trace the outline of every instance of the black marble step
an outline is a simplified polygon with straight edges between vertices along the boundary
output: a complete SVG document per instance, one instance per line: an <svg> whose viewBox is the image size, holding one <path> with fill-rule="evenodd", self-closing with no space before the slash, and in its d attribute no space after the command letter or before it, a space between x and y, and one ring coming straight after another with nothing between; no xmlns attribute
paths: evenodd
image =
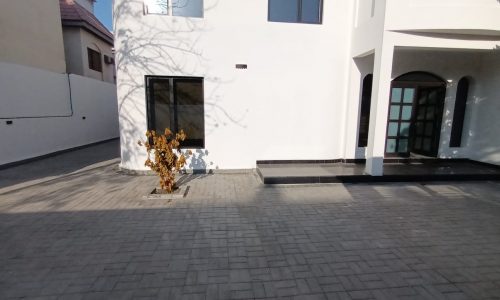
<svg viewBox="0 0 500 300"><path fill-rule="evenodd" d="M303 184L326 183L352 183L375 182L417 182L440 181L471 181L500 180L500 166L492 165L474 161L461 159L459 160L435 160L430 161L416 160L393 161L384 163L384 176L373 176L369 175L364 172L365 164L357 162L353 163L341 162L330 163L330 162L313 163L309 162L291 163L293 162L279 163L275 161L272 163L257 163L257 171L264 184Z"/></svg>

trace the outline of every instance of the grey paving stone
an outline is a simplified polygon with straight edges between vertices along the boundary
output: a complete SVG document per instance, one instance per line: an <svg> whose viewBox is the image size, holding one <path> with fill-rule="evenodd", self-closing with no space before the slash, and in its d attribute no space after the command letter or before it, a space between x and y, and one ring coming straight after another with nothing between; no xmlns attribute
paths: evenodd
<svg viewBox="0 0 500 300"><path fill-rule="evenodd" d="M4 181L5 187L0 189L0 299L203 299L270 299L280 297L292 299L492 299L500 294L500 184L495 182L408 184L340 184L309 186L263 186L254 174L188 175L190 190L186 199L168 202L143 200L142 196L157 184L155 177L123 175L117 172L116 165L106 163L112 146L100 146L96 150L105 149L102 162L91 149L58 159L75 160L72 166L56 169L63 163L51 164L50 160L32 167L26 166L17 170L36 170L43 166L54 166L53 170L26 175L24 184L22 172L0 170L0 181L15 174L15 178ZM78 170L86 162L99 162L98 166ZM23 189L9 189L9 182ZM50 175L50 180L43 181L45 175Z"/></svg>

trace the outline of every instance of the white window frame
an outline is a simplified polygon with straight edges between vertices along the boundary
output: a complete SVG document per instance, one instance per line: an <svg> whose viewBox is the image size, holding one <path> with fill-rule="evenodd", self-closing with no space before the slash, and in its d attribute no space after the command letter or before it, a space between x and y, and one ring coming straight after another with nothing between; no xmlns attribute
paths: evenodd
<svg viewBox="0 0 500 300"><path fill-rule="evenodd" d="M168 15L172 16L172 0L145 0L143 1L144 9L144 14L146 15L151 14L164 15ZM159 5L158 6L162 5L166 5L166 13L156 11L152 9L149 8L155 5Z"/></svg>
<svg viewBox="0 0 500 300"><path fill-rule="evenodd" d="M178 0L143 0L144 14L145 15L151 14L162 15L174 16L173 11L174 5ZM163 5L167 8L161 12L154 11L154 10L150 11L150 6L155 5ZM203 18L203 11L204 7L202 7L202 16L200 17L194 17L193 15L193 18ZM204 4L204 0L202 0L202 5Z"/></svg>

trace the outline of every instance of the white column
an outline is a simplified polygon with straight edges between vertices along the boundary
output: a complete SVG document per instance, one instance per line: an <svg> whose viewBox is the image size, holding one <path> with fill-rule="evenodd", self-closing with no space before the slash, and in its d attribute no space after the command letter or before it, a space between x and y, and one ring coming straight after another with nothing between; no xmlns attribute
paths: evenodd
<svg viewBox="0 0 500 300"><path fill-rule="evenodd" d="M366 151L366 163L365 172L373 176L379 176L383 175L383 162L385 150L386 133L388 110L390 92L394 45L384 45L380 48L376 49L375 56L373 79L370 120L369 128L368 145Z"/></svg>
<svg viewBox="0 0 500 300"><path fill-rule="evenodd" d="M344 119L343 121L345 125L343 148L343 157L347 159L352 159L356 158L356 152L358 135L359 113L361 86L361 80L362 74L355 62L355 58L353 58L350 65L350 77L349 84L348 99L344 113Z"/></svg>

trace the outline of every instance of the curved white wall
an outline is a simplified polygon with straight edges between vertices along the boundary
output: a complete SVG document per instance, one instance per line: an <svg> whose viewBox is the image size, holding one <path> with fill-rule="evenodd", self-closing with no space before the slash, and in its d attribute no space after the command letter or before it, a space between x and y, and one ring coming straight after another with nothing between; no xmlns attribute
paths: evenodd
<svg viewBox="0 0 500 300"><path fill-rule="evenodd" d="M237 169L254 167L257 159L328 159L342 157L343 151L342 144L345 113L345 105L348 82L347 72L350 43L350 30L352 23L352 3L342 0L324 1L323 25L277 23L267 22L267 0L237 0L225 1L205 0L205 19L198 19L152 15L144 16L141 1L116 0L115 5L115 39L120 125L122 140L122 167L133 169L144 169L145 152L136 144L146 130L144 75L204 76L205 82L206 162L209 168ZM248 70L236 70L234 64L248 64Z"/></svg>
<svg viewBox="0 0 500 300"><path fill-rule="evenodd" d="M486 34L492 31L498 31L500 27L500 3L496 0L387 0L387 7L385 30L432 30L445 32L449 30L465 33L481 32L482 31Z"/></svg>

